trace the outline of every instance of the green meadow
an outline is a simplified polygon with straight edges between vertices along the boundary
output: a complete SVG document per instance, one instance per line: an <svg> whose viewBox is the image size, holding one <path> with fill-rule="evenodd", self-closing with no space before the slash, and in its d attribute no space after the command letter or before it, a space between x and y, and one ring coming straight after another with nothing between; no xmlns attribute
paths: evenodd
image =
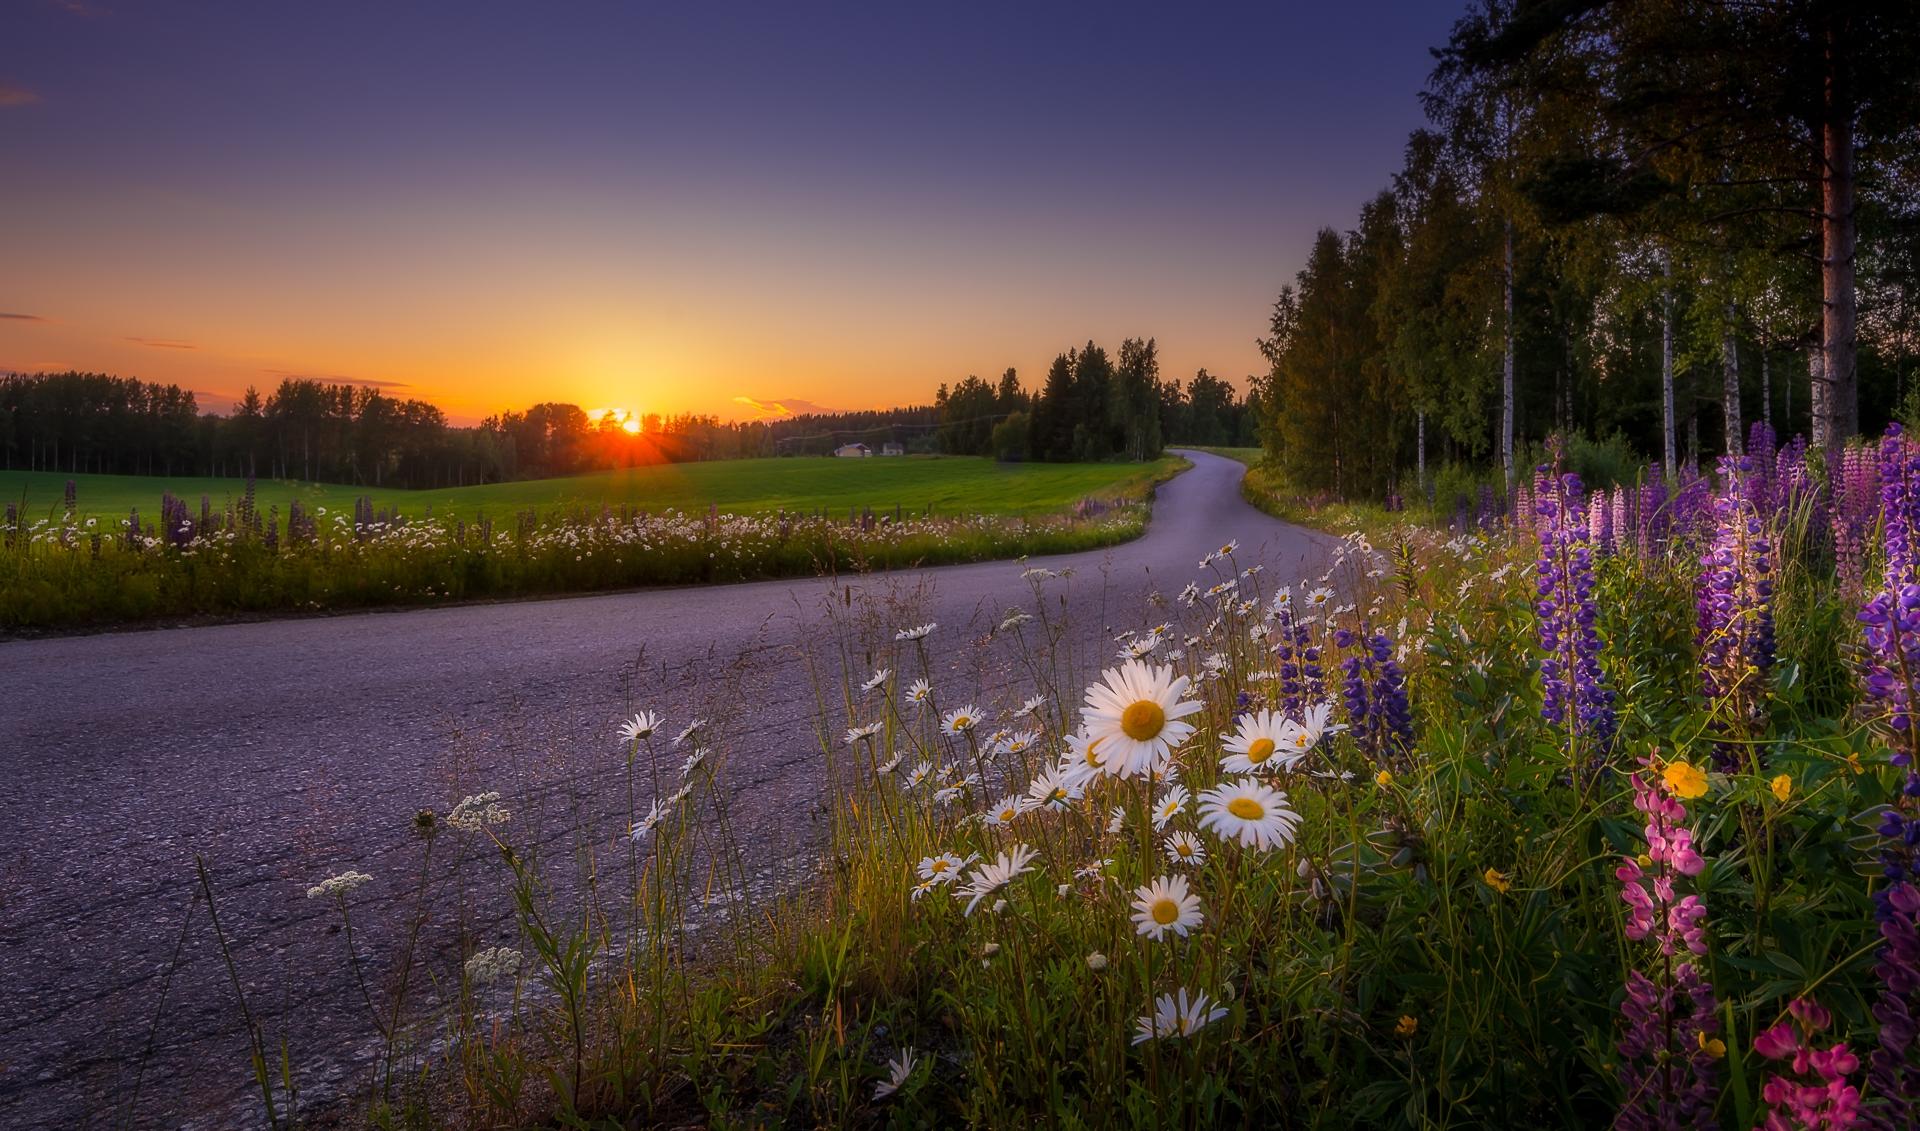
<svg viewBox="0 0 1920 1131"><path fill-rule="evenodd" d="M775 458L658 465L569 477L431 490L404 490L339 484L260 480L255 484L258 507L282 509L296 497L306 506L350 508L357 497L368 496L379 509L395 509L411 517L501 515L522 511L630 506L650 510L704 511L711 505L730 512L813 511L844 512L853 507L904 513L1025 515L1061 511L1086 496L1138 495L1149 482L1164 478L1180 461L1168 456L1152 463L1004 464L984 457ZM245 479L70 474L0 470L0 502L18 504L28 519L60 514L67 482L75 483L78 514L120 519L136 507L147 522L158 512L162 493L170 491L197 512L200 496L209 496L216 510L245 493Z"/></svg>

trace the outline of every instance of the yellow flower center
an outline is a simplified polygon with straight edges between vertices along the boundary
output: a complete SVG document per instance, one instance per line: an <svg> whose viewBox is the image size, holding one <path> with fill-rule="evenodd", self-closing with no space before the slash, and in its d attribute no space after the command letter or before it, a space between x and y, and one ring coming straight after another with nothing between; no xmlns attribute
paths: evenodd
<svg viewBox="0 0 1920 1131"><path fill-rule="evenodd" d="M1011 808L1001 810L1000 819L1004 822L1010 822L1016 815L1016 811Z"/></svg>
<svg viewBox="0 0 1920 1131"><path fill-rule="evenodd" d="M1102 766L1104 758L1097 752L1101 739L1092 739L1087 742L1083 749L1083 754L1086 764L1093 767Z"/></svg>
<svg viewBox="0 0 1920 1131"><path fill-rule="evenodd" d="M971 719L967 716L963 714L955 717L953 725L957 729L964 729L970 725Z"/></svg>
<svg viewBox="0 0 1920 1131"><path fill-rule="evenodd" d="M1166 723L1166 713L1158 703L1151 700L1139 700L1128 706L1122 714L1121 729L1130 738L1136 741L1148 741L1159 735Z"/></svg>
<svg viewBox="0 0 1920 1131"><path fill-rule="evenodd" d="M1162 898L1154 903L1151 909L1151 915L1154 921L1161 925L1167 925L1172 923L1179 917L1179 910L1177 904L1171 899Z"/></svg>
<svg viewBox="0 0 1920 1131"><path fill-rule="evenodd" d="M1296 748L1303 749L1307 747L1309 740L1308 736L1304 732L1294 735L1293 742Z"/></svg>
<svg viewBox="0 0 1920 1131"><path fill-rule="evenodd" d="M1249 745L1246 755L1247 760L1254 764L1262 764L1273 754L1276 744L1271 738L1263 737L1255 740Z"/></svg>
<svg viewBox="0 0 1920 1131"><path fill-rule="evenodd" d="M931 871L935 873L941 873L947 870L949 863L945 860L934 860L931 866Z"/></svg>
<svg viewBox="0 0 1920 1131"><path fill-rule="evenodd" d="M1257 820L1264 816L1265 811L1263 805L1254 798L1243 796L1232 799L1226 806L1227 811L1234 816L1243 820Z"/></svg>

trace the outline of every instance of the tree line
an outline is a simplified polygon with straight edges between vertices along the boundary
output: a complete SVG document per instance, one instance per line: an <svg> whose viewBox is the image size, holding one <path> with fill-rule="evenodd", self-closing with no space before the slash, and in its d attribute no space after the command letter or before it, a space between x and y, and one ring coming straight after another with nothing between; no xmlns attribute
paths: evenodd
<svg viewBox="0 0 1920 1131"><path fill-rule="evenodd" d="M1183 386L1178 379L1161 380L1155 339L1126 339L1115 356L1094 342L1057 354L1039 390L1026 393L1012 367L994 384L971 374L950 389L943 384L935 396L941 422L935 441L943 452L994 456L1000 460L1098 461L1116 458L1143 460L1158 457L1166 444L1251 446L1257 443L1258 406L1251 394L1244 400L1232 384L1201 369Z"/></svg>
<svg viewBox="0 0 1920 1131"><path fill-rule="evenodd" d="M708 414L646 415L639 433L629 433L612 413L596 417L573 404L544 403L487 418L477 426L451 426L440 409L424 401L394 398L377 388L290 378L266 395L250 387L227 415L201 412L194 394L177 386L95 373L69 372L52 374L0 374L0 467L78 473L247 476L410 488L455 486L573 474L651 463L783 455L823 455L850 441L930 447L939 414L932 406L791 416L768 421L724 422Z"/></svg>
<svg viewBox="0 0 1920 1131"><path fill-rule="evenodd" d="M1499 465L1511 483L1519 455L1554 432L1614 440L1668 466L1741 450L1747 428L1760 421L1828 448L1902 413L1920 352L1920 66L1920 5L1840 0L1580 0L1549 4L1478 0L1436 54L1423 102L1430 123L1407 139L1402 167L1347 231L1321 230L1297 279L1279 293L1261 347L1271 367L1258 386L1264 444L1297 486L1374 497L1428 478L1428 459Z"/></svg>

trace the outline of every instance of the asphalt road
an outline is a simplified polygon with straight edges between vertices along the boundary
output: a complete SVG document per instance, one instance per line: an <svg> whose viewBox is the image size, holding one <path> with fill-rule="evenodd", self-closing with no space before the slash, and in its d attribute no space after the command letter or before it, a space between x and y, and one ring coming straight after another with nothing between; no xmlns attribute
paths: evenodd
<svg viewBox="0 0 1920 1131"><path fill-rule="evenodd" d="M337 916L306 887L348 867L376 876L355 898L355 942L380 986L411 910L421 848L409 825L422 807L444 813L462 794L497 788L515 811L512 836L565 859L582 824L625 817L624 769L612 731L630 706L665 710L670 732L700 713L726 718L736 824L769 862L804 855L821 807L814 693L796 646L820 638L828 581L812 579L0 643L0 1115L0 1127L247 1126L263 1122L233 982L197 893L195 857L206 859L239 982L276 1061L284 1048L301 1089L301 1108L324 1107L363 1082L377 1038L348 967ZM1156 622L1144 599L1194 579L1199 556L1233 537L1281 583L1317 573L1329 539L1269 519L1240 500L1237 462L1190 452L1195 468L1161 487L1148 533L1121 548L1044 560L1076 571L1069 601L1080 653L1094 663L1110 658L1109 627ZM1002 562L909 571L855 581L877 600L896 602L901 623L940 622L937 651L954 691L986 695L999 680L978 642L1007 608L1031 597L1018 564ZM445 958L463 937L480 946L511 942L506 888L470 858L448 894L427 906L426 949ZM438 846L440 877L455 866Z"/></svg>

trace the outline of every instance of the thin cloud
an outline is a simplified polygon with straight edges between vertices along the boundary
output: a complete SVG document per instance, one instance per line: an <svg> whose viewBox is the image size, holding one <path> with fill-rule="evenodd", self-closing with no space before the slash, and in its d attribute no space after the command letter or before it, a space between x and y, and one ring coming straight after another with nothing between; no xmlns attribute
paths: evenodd
<svg viewBox="0 0 1920 1131"><path fill-rule="evenodd" d="M159 348L183 350L198 350L197 344L179 340L150 338L130 336L124 340L154 348Z"/></svg>
<svg viewBox="0 0 1920 1131"><path fill-rule="evenodd" d="M45 323L50 321L45 317L32 314L9 312L0 312L0 320L4 320L37 323Z"/></svg>
<svg viewBox="0 0 1920 1131"><path fill-rule="evenodd" d="M40 98L37 93L23 86L8 82L0 82L0 107L15 107L31 105L39 102Z"/></svg>
<svg viewBox="0 0 1920 1131"><path fill-rule="evenodd" d="M733 397L734 402L746 408L750 412L749 420L769 420L808 414L829 413L833 410L804 399L796 398L760 398L741 395Z"/></svg>
<svg viewBox="0 0 1920 1131"><path fill-rule="evenodd" d="M314 374L302 373L279 369L262 369L263 374L291 380L315 381L330 384L345 384L371 388L406 388L411 387L410 383L404 382L354 378L340 375Z"/></svg>

